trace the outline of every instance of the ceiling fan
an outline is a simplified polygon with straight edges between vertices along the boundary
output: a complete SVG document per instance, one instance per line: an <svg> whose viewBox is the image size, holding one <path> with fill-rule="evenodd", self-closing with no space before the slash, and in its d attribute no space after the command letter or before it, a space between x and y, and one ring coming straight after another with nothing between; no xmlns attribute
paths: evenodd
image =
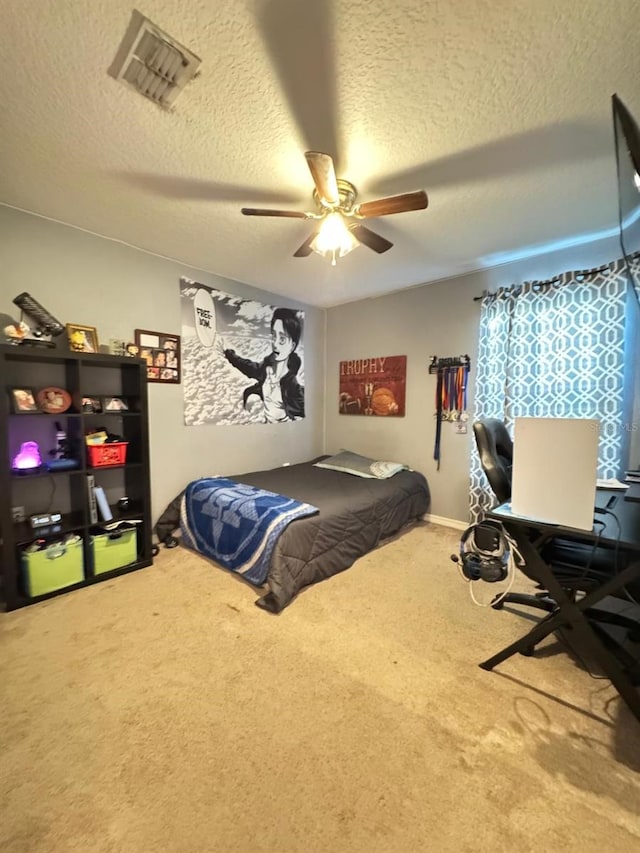
<svg viewBox="0 0 640 853"><path fill-rule="evenodd" d="M253 208L242 208L241 213L248 216L264 216L307 219L320 221L320 227L310 235L294 254L294 257L306 257L314 251L331 259L332 265L336 264L336 258L344 256L361 244L380 254L389 250L394 244L360 223L360 220L404 212L425 209L428 205L428 195L422 190L356 204L357 191L354 185L346 180L337 178L332 157L328 154L314 151L306 151L305 155L315 186L313 194L316 210L310 212Z"/></svg>

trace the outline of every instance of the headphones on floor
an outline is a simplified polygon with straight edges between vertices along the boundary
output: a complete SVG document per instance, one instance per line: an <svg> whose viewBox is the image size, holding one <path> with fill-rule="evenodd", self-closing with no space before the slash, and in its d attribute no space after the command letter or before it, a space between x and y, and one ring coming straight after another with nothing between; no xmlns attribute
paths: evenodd
<svg viewBox="0 0 640 853"><path fill-rule="evenodd" d="M462 573L467 580L472 581L482 580L489 583L493 583L505 580L509 572L510 550L506 535L500 523L489 521L483 521L466 529L461 538L459 555L451 555L451 560L460 564Z"/></svg>

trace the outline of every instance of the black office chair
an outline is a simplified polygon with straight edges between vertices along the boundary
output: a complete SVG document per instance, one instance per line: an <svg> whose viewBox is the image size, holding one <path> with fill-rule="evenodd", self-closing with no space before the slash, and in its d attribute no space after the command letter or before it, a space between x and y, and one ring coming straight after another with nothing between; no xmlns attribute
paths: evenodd
<svg viewBox="0 0 640 853"><path fill-rule="evenodd" d="M513 442L503 421L491 417L474 422L473 429L481 464L493 492L500 504L507 502L511 499L512 478Z"/></svg>

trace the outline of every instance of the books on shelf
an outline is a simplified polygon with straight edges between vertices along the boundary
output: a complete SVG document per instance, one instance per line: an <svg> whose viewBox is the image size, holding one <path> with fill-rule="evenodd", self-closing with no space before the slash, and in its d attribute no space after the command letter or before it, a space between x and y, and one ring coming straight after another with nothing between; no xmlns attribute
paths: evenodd
<svg viewBox="0 0 640 853"><path fill-rule="evenodd" d="M87 477L87 491L89 514L89 519L91 524L96 524L98 520L97 505L95 490L95 480L94 475L89 474Z"/></svg>

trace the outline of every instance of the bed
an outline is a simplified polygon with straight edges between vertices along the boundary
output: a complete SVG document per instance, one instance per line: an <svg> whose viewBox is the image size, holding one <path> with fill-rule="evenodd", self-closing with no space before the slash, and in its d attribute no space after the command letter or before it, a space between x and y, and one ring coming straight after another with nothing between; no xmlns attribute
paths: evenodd
<svg viewBox="0 0 640 853"><path fill-rule="evenodd" d="M427 481L421 473L403 469L387 479L367 478L340 471L317 467L315 463L329 459L323 456L308 462L245 474L231 478L235 482L288 497L317 508L317 513L291 521L278 537L272 550L263 595L254 603L273 614L282 611L303 588L349 568L357 559L377 546L380 541L393 535L409 524L421 518L429 508L430 495ZM177 527L178 507L184 512L184 492L167 509L156 526L157 537L166 544L173 544L167 532Z"/></svg>

